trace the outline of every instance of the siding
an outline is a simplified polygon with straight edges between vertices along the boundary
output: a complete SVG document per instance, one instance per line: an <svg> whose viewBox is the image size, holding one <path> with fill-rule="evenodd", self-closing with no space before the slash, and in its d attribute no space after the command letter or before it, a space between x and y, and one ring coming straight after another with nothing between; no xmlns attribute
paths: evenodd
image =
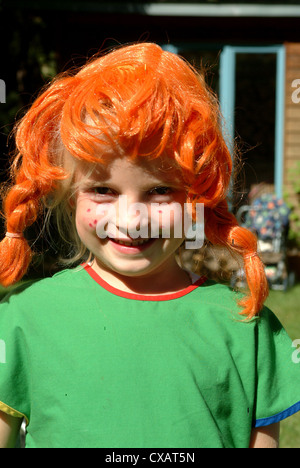
<svg viewBox="0 0 300 468"><path fill-rule="evenodd" d="M298 160L300 164L300 102L298 103L293 102L292 97L299 87L300 89L300 43L286 43L286 76L285 103L285 140L284 163L284 182L285 188L291 188L292 177L291 172L295 167ZM299 79L299 83L296 89L292 87L292 84L295 79ZM300 92L296 95L300 98Z"/></svg>
<svg viewBox="0 0 300 468"><path fill-rule="evenodd" d="M286 75L285 98L285 139L284 162L284 191L286 199L293 207L293 219L291 222L291 229L296 235L300 243L299 221L300 219L300 195L295 193L295 182L300 188L300 102L292 102L295 101L300 101L300 43L286 43ZM294 80L299 80L296 87L291 86ZM297 171L297 164L299 168Z"/></svg>

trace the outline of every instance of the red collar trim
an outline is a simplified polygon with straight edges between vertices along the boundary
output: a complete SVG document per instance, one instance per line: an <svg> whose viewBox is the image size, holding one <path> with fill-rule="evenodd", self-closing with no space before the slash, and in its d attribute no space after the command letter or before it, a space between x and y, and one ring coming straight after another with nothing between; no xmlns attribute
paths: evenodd
<svg viewBox="0 0 300 468"><path fill-rule="evenodd" d="M82 264L85 270L97 283L109 292L113 294L124 298L145 301L164 301L176 299L184 296L188 294L206 282L207 278L204 276L200 277L195 283L180 291L174 293L170 293L163 295L149 295L137 294L123 291L116 288L112 286L100 277L99 274L95 272L91 266L87 264Z"/></svg>

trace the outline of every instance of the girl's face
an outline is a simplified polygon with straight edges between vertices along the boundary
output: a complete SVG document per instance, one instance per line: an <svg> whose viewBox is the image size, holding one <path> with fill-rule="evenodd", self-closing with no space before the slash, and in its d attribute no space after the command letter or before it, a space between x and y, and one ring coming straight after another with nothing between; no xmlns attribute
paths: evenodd
<svg viewBox="0 0 300 468"><path fill-rule="evenodd" d="M183 221L184 217L184 204L186 200L186 190L181 175L174 162L166 158L149 159L141 157L133 162L128 157L109 153L105 154L105 164L99 164L90 177L80 174L77 180L79 186L76 199L76 229L81 240L94 257L98 271L109 272L120 277L146 277L157 273L166 274L176 266L175 254L177 249L182 243L184 239Z"/></svg>

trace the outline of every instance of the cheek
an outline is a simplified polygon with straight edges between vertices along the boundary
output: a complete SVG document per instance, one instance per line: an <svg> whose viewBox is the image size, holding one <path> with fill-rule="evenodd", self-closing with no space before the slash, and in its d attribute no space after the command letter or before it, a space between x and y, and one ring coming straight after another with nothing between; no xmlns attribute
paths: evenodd
<svg viewBox="0 0 300 468"><path fill-rule="evenodd" d="M91 205L85 204L85 206L80 206L80 203L77 207L76 214L76 226L78 231L89 230L95 230L97 223L96 209Z"/></svg>
<svg viewBox="0 0 300 468"><path fill-rule="evenodd" d="M95 205L91 204L93 205L88 205L84 207L84 209L77 210L76 215L76 224L78 232L88 232L93 233L97 232L97 228L107 223L110 219L111 206L99 205L100 204Z"/></svg>
<svg viewBox="0 0 300 468"><path fill-rule="evenodd" d="M176 203L172 204L172 203L165 206L163 205L156 209L152 214L152 219L151 217L153 223L158 225L161 229L168 228L172 228L176 226L182 226L183 216L183 211L181 205Z"/></svg>
<svg viewBox="0 0 300 468"><path fill-rule="evenodd" d="M182 226L183 222L183 211L181 206L176 204L175 207L173 204L173 208L171 214L171 226Z"/></svg>

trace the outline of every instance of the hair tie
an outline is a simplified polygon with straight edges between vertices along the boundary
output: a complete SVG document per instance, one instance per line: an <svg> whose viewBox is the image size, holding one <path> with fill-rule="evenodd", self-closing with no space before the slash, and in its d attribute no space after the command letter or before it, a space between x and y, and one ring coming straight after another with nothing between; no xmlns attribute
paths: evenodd
<svg viewBox="0 0 300 468"><path fill-rule="evenodd" d="M244 259L252 259L254 257L258 257L258 253L256 252L254 253L244 255Z"/></svg>
<svg viewBox="0 0 300 468"><path fill-rule="evenodd" d="M22 238L24 237L22 233L16 233L6 232L5 237L12 238Z"/></svg>

